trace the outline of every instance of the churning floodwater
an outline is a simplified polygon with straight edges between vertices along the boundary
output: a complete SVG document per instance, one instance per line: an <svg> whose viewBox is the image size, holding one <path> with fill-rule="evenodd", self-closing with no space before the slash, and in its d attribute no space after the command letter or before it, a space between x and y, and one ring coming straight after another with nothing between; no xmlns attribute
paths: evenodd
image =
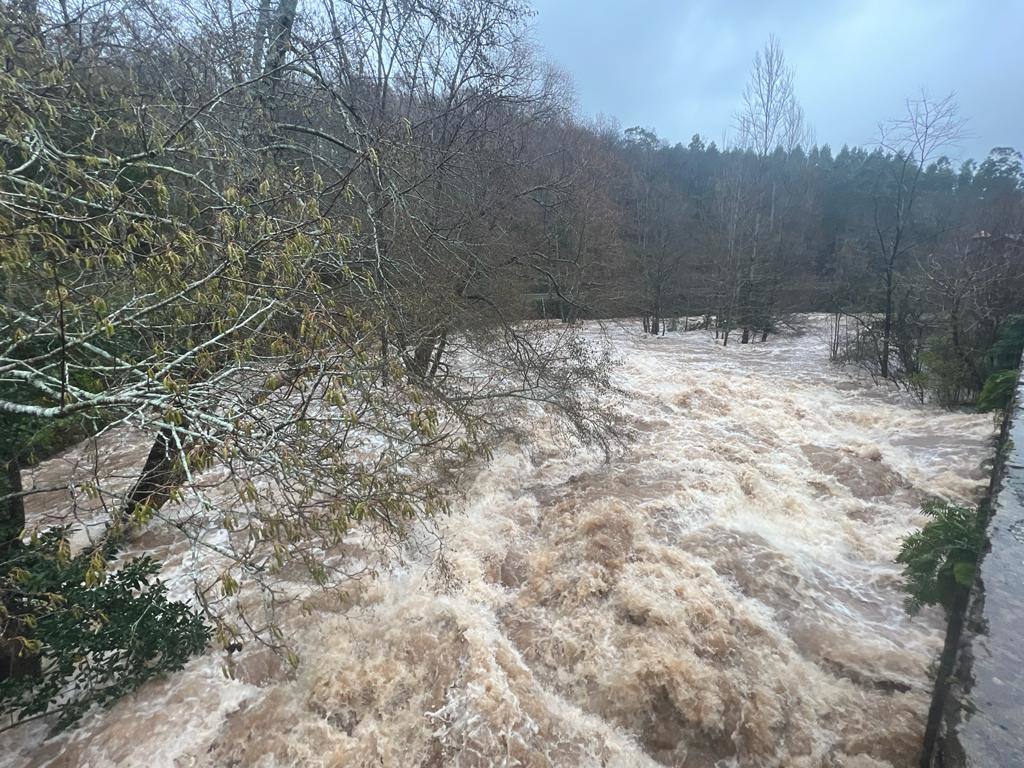
<svg viewBox="0 0 1024 768"><path fill-rule="evenodd" d="M944 412L828 365L826 341L814 332L723 348L705 331L644 338L636 324L586 328L595 343L610 343L620 360L615 376L633 438L607 461L602 450L566 450L543 417L532 426L533 443L502 445L476 476L455 513L442 523L449 573L440 579L428 549L352 590L344 611L325 602L294 618L303 663L293 675L268 651L248 648L239 655L235 680L224 677L220 652L194 660L185 670L85 719L77 730L43 742L44 726L32 724L0 736L13 745L7 764L39 766L353 766L785 766L789 768L911 766L919 749L931 687L929 668L941 647L942 619L936 610L907 619L894 560L902 536L921 523L919 502L932 495L975 501L985 485L994 429L991 416Z"/></svg>

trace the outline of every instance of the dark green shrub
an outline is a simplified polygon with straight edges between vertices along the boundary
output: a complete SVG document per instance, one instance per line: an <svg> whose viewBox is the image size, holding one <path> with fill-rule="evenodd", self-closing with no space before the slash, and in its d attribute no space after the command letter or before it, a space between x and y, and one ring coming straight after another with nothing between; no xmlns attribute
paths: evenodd
<svg viewBox="0 0 1024 768"><path fill-rule="evenodd" d="M1015 315L1010 317L1001 325L996 340L990 349L988 356L991 367L989 370L996 371L1018 367L1024 347L1024 315Z"/></svg>
<svg viewBox="0 0 1024 768"><path fill-rule="evenodd" d="M107 705L153 677L181 668L191 655L204 651L210 632L199 616L185 603L168 599L166 585L156 577L160 566L147 556L130 560L118 568L107 570L101 554L91 553L68 558L64 531L55 529L19 551L0 582L3 600L0 616L8 643L39 657L38 672L0 681L0 710L13 715L16 721L44 714L56 714L57 729L73 723L93 705Z"/></svg>
<svg viewBox="0 0 1024 768"><path fill-rule="evenodd" d="M977 407L979 411L984 412L1007 409L1012 401L1018 377L1018 370L1014 368L995 372L987 378L977 399Z"/></svg>
<svg viewBox="0 0 1024 768"><path fill-rule="evenodd" d="M984 540L984 531L981 526L977 509L940 501L932 501L923 505L922 512L932 518L922 529L906 537L895 561L903 565L904 588L908 594L905 607L912 615L925 605L941 605L948 610L952 607L955 598L959 591L969 588L973 582L978 559Z"/></svg>

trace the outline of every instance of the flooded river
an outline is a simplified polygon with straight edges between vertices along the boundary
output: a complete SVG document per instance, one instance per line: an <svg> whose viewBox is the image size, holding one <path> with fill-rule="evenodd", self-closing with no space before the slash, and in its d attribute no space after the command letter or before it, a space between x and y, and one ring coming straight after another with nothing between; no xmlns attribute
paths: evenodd
<svg viewBox="0 0 1024 768"><path fill-rule="evenodd" d="M531 445L504 445L479 472L453 515L443 522L449 577L439 579L428 550L353 590L345 611L320 604L294 619L303 663L293 675L268 651L247 648L239 657L236 679L224 678L221 654L212 652L165 681L151 683L110 710L88 716L77 730L44 742L45 727L35 723L0 736L14 747L2 760L16 766L338 766L684 766L691 768L754 766L877 768L914 765L930 696L929 668L942 644L942 616L934 611L907 619L894 560L902 536L921 523L919 503L932 494L975 501L986 483L994 426L989 415L947 413L829 366L826 342L814 332L724 348L703 331L645 339L634 324L586 329L596 343L610 343L620 361L615 376L634 437L608 461L599 450L565 450L539 418Z"/></svg>

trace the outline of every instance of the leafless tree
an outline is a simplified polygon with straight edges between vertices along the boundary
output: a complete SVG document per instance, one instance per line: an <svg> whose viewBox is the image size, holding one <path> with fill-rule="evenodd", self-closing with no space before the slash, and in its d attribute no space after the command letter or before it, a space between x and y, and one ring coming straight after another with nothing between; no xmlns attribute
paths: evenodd
<svg viewBox="0 0 1024 768"><path fill-rule="evenodd" d="M744 107L736 117L741 146L748 148L760 157L766 157L779 147L787 151L801 145L807 146L810 135L803 110L796 98L794 87L794 71L786 62L781 42L772 34L763 48L755 54L750 75L743 94Z"/></svg>
<svg viewBox="0 0 1024 768"><path fill-rule="evenodd" d="M792 198L791 192L769 168L769 157L777 150L788 153L807 143L811 134L794 92L794 72L787 63L779 40L771 35L763 48L756 53L743 97L744 107L736 116L740 147L753 157L754 163L739 157L717 185L718 213L716 230L722 238L719 249L728 256L718 264L722 297L719 316L723 342L727 344L733 327L741 331L741 343L747 343L759 337L766 340L775 323L778 295L785 276L784 250L789 223L786 214Z"/></svg>
<svg viewBox="0 0 1024 768"><path fill-rule="evenodd" d="M884 192L875 196L874 223L881 265L883 289L883 316L879 354L879 373L884 378L890 377L896 279L902 260L918 244L912 236L914 205L917 198L921 177L925 170L939 155L962 137L965 123L958 115L957 105L952 94L934 101L923 92L918 99L906 99L904 116L887 121L879 126L879 146L899 160L893 165L890 183Z"/></svg>

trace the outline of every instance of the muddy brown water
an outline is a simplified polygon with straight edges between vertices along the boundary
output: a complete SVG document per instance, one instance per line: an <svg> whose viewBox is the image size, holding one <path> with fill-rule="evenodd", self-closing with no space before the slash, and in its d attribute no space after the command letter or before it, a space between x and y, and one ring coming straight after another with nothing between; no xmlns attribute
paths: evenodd
<svg viewBox="0 0 1024 768"><path fill-rule="evenodd" d="M755 766L879 768L914 764L930 695L929 666L941 645L942 618L935 611L907 619L893 559L902 536L922 522L917 507L930 494L973 500L983 491L994 431L990 416L942 412L828 366L826 342L815 333L723 349L702 331L644 339L631 324L586 331L596 343L611 343L622 362L616 374L636 437L607 464L599 451L562 449L541 417L531 446L503 446L474 480L459 511L444 524L453 580L441 589L425 554L361 586L345 612L321 605L297 622L297 646L305 663L293 674L266 650L245 649L233 681L221 675L222 657L213 651L167 679L147 685L109 710L92 714L74 731L47 740L41 723L0 735L9 746L1 760L7 766L681 766L692 768ZM146 449L124 432L95 454L127 477ZM37 520L67 516L68 497L54 493L33 497L31 513ZM35 481L58 486L84 448L38 468ZM156 531L152 539L170 555L170 578L189 561Z"/></svg>

